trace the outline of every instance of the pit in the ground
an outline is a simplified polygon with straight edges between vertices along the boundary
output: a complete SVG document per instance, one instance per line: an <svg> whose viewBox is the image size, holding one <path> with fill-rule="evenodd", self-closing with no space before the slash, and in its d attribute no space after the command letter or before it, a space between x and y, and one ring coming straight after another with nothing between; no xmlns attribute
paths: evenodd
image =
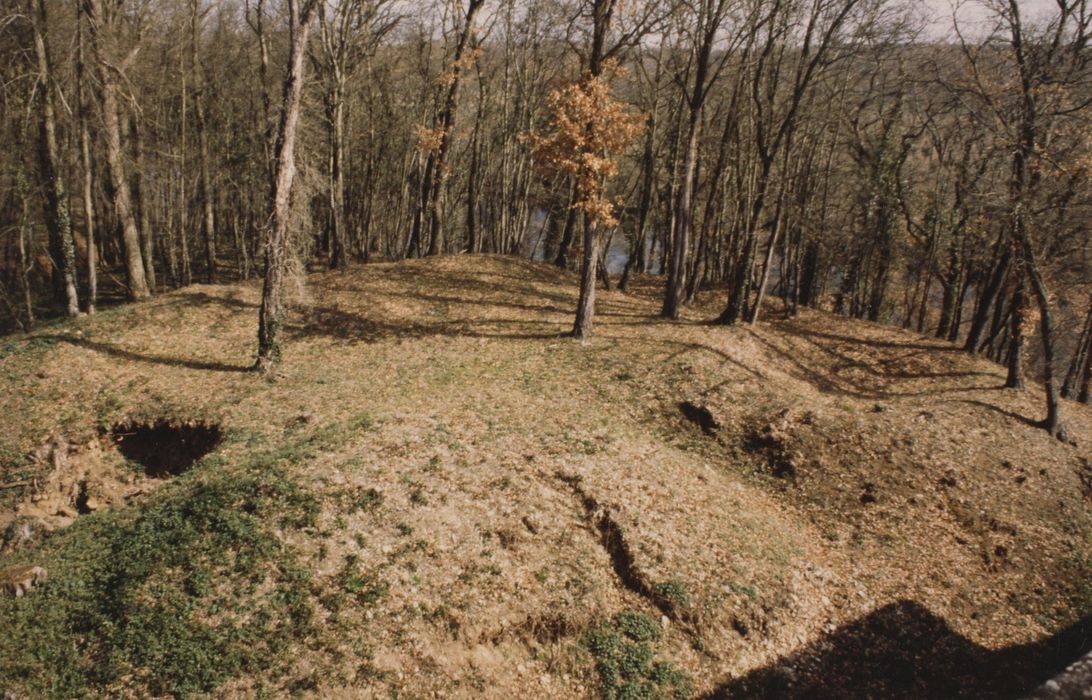
<svg viewBox="0 0 1092 700"><path fill-rule="evenodd" d="M178 422L162 419L152 422L128 422L115 425L111 434L121 454L128 459L141 465L148 477L164 479L184 473L196 462L216 448L222 440L222 432L219 425L203 422Z"/></svg>

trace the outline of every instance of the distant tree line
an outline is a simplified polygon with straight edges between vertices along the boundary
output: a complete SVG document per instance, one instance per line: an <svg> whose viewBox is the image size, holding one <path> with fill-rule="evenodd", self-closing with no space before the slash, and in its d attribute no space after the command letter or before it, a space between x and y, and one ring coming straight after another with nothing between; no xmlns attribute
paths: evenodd
<svg viewBox="0 0 1092 700"><path fill-rule="evenodd" d="M626 288L635 273L664 275L663 316L676 319L701 290L719 290L722 324L756 323L764 310L814 307L936 335L1008 366L1008 386L1023 387L1027 361L1046 386L1047 430L1064 438L1061 399L1088 401L1092 374L1092 272L1090 268L1090 12L1085 0L1056 0L1032 17L1019 0L975 0L973 18L953 16L943 37L928 26L917 2L892 0L152 0L12 0L0 18L0 138L0 325L24 330L46 315L92 313L100 300L139 299L184 285L264 278L258 368L270 369L279 359L284 281L299 268L461 253L529 255L582 272L574 336L592 335L596 286ZM616 280L605 264L607 247L628 251Z"/></svg>

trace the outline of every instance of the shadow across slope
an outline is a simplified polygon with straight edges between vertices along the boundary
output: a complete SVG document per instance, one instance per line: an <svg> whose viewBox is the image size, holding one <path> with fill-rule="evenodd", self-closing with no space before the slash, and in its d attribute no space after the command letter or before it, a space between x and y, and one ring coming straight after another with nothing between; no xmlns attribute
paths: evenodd
<svg viewBox="0 0 1092 700"><path fill-rule="evenodd" d="M746 698L812 699L837 698L1018 698L1032 691L1092 647L1092 616L1087 616L1064 631L1041 642L1010 647L997 651L989 650L958 634L942 619L915 602L903 600L884 607L810 643L807 647L738 679L724 683L705 697L709 699Z"/></svg>

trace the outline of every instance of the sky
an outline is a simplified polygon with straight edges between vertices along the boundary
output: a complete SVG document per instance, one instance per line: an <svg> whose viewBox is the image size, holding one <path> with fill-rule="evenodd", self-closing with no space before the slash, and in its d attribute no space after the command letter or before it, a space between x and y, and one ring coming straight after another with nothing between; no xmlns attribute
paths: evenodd
<svg viewBox="0 0 1092 700"><path fill-rule="evenodd" d="M942 38L950 34L952 30L952 20L953 4L958 0L918 0L923 2L929 12L934 19L929 28L929 34L935 38ZM981 25L987 14L982 8L981 3L976 0L962 0L962 6L958 15L960 21L961 29L966 28L968 34L974 34L973 27ZM1047 13L1054 4L1054 0L1018 0L1022 15L1031 20L1042 17Z"/></svg>

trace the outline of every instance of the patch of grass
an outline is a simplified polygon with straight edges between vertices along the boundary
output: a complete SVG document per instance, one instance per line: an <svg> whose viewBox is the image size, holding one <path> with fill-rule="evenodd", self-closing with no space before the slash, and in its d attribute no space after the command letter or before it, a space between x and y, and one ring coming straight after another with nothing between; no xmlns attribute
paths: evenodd
<svg viewBox="0 0 1092 700"><path fill-rule="evenodd" d="M38 696L67 697L87 696L105 687L130 686L136 694L181 697L210 692L228 679L246 673L273 675L287 667L291 646L312 632L311 575L272 532L272 526L303 527L313 525L319 504L279 469L254 467L170 488L139 512L125 510L89 516L54 536L39 553L51 576L47 586L25 599L0 601L0 617L6 632L0 640L0 686Z"/></svg>
<svg viewBox="0 0 1092 700"><path fill-rule="evenodd" d="M600 684L600 695L606 700L651 700L655 698L686 698L692 693L692 684L689 678L669 662L657 661L652 643L660 640L661 632L656 620L635 611L624 611L608 623L597 626L584 635L583 646L595 657Z"/></svg>
<svg viewBox="0 0 1092 700"><path fill-rule="evenodd" d="M317 452L315 445L304 440L255 451L243 464L229 464L222 454L204 458L189 475L162 489L145 505L93 514L58 532L35 552L35 563L48 568L50 581L33 595L20 599L0 599L0 686L35 697L85 697L110 687L122 695L183 697L212 692L231 677L257 674L274 681L291 664L291 648L313 633L311 573L274 530L314 528L321 507L317 499L289 476L288 466Z"/></svg>
<svg viewBox="0 0 1092 700"><path fill-rule="evenodd" d="M652 618L643 614L628 610L619 614L615 619L615 623L619 630L631 639L639 642L656 641L660 639L662 632L660 625Z"/></svg>
<svg viewBox="0 0 1092 700"><path fill-rule="evenodd" d="M688 608L691 604L691 598L683 583L677 580L673 579L657 583L654 587L654 591L657 596L669 602L676 608Z"/></svg>
<svg viewBox="0 0 1092 700"><path fill-rule="evenodd" d="M732 592L746 596L752 600L756 600L758 596L757 591L753 586L733 582L728 585Z"/></svg>
<svg viewBox="0 0 1092 700"><path fill-rule="evenodd" d="M385 499L382 493L374 488L370 488L364 491L358 502L359 508L367 512L373 512L382 506Z"/></svg>
<svg viewBox="0 0 1092 700"><path fill-rule="evenodd" d="M362 572L358 570L357 562L355 557L350 556L347 560L346 565L341 574L341 584L344 591L355 598L361 605L370 606L386 598L389 593L389 586L374 572Z"/></svg>
<svg viewBox="0 0 1092 700"><path fill-rule="evenodd" d="M58 344L57 339L50 337L30 337L32 338L9 341L0 346L0 360L18 354L23 356L19 359L30 360L37 360L45 352Z"/></svg>

